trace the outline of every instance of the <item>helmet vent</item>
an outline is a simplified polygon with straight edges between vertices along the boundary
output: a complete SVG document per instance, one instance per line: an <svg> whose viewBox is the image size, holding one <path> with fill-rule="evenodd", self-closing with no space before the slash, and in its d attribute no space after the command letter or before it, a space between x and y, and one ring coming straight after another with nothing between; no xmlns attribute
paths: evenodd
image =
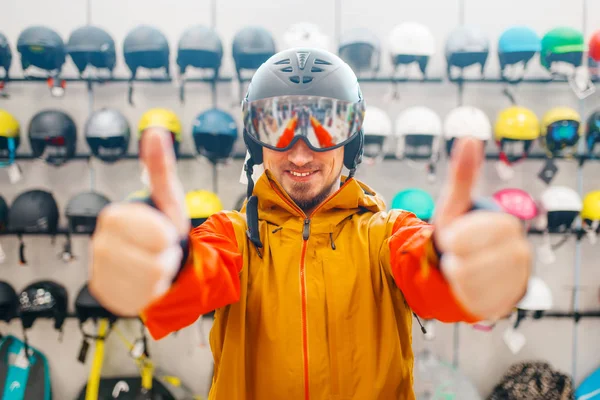
<svg viewBox="0 0 600 400"><path fill-rule="evenodd" d="M324 71L324 69L317 67L314 66L311 68L311 72L315 73L316 72L320 72Z"/></svg>
<svg viewBox="0 0 600 400"><path fill-rule="evenodd" d="M289 59L284 59L279 61L274 64L276 65L287 65L291 64L291 60L288 58Z"/></svg>
<svg viewBox="0 0 600 400"><path fill-rule="evenodd" d="M323 65L333 65L329 62L321 59L315 59L314 62L314 64Z"/></svg>
<svg viewBox="0 0 600 400"><path fill-rule="evenodd" d="M313 79L314 78L310 77L304 76L302 80L302 83L310 83Z"/></svg>
<svg viewBox="0 0 600 400"><path fill-rule="evenodd" d="M282 68L281 71L284 72L293 72L293 68L290 66L288 67Z"/></svg>
<svg viewBox="0 0 600 400"><path fill-rule="evenodd" d="M299 84L300 82L300 77L298 76L293 76L289 78L290 81L294 83Z"/></svg>
<svg viewBox="0 0 600 400"><path fill-rule="evenodd" d="M296 55L298 62L300 70L302 70L305 68L308 57L311 54L308 52L297 52Z"/></svg>

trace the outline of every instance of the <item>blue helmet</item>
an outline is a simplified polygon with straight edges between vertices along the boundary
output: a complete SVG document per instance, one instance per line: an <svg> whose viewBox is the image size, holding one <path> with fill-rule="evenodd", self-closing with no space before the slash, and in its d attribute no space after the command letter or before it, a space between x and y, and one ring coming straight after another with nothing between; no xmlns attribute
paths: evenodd
<svg viewBox="0 0 600 400"><path fill-rule="evenodd" d="M111 76L116 63L116 53L114 40L108 32L99 27L87 25L79 28L73 31L70 36L67 45L67 51L73 62L76 66L81 76L89 65L99 69L107 69Z"/></svg>
<svg viewBox="0 0 600 400"><path fill-rule="evenodd" d="M229 157L233 149L233 146L238 137L238 130L237 125L232 115L222 110L212 108L199 114L193 122L192 134L196 149L198 153L204 156L214 163Z"/></svg>
<svg viewBox="0 0 600 400"><path fill-rule="evenodd" d="M525 69L528 63L541 48L541 39L534 30L526 26L514 26L504 31L500 37L498 43L498 53L501 70L501 76L503 80L513 83L522 81ZM507 67L513 65L523 63L523 71L519 74L508 74Z"/></svg>
<svg viewBox="0 0 600 400"><path fill-rule="evenodd" d="M455 29L448 37L445 48L445 52L447 63L447 73L449 78L453 80L451 72L453 67L457 67L461 70L475 64L480 64L481 68L481 75L483 76L484 70L489 54L489 39L478 27L469 25L464 25Z"/></svg>

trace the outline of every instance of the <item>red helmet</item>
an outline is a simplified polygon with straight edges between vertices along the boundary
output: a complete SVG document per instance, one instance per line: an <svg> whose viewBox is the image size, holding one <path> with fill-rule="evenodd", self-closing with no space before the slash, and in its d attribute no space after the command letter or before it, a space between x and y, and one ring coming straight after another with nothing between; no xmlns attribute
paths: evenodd
<svg viewBox="0 0 600 400"><path fill-rule="evenodd" d="M537 216L538 210L535 201L530 194L523 190L515 188L508 188L497 191L493 195L494 200L504 209L504 211L515 216L525 222L529 222Z"/></svg>
<svg viewBox="0 0 600 400"><path fill-rule="evenodd" d="M594 32L591 37L589 41L589 56L595 61L599 62L600 60L600 30L599 30L595 32Z"/></svg>

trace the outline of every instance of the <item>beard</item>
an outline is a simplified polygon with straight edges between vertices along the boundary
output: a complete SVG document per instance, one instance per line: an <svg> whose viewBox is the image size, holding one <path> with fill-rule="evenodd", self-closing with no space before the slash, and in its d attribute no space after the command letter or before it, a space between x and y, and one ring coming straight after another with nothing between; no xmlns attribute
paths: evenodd
<svg viewBox="0 0 600 400"><path fill-rule="evenodd" d="M295 196L294 193L301 193L306 194L310 190L310 186L302 183L294 184L292 190L289 194L291 198L302 211L306 212L313 209L323 202L333 191L334 188L338 181L338 179L336 179L328 185L324 186L321 191L314 196L309 197L301 196Z"/></svg>

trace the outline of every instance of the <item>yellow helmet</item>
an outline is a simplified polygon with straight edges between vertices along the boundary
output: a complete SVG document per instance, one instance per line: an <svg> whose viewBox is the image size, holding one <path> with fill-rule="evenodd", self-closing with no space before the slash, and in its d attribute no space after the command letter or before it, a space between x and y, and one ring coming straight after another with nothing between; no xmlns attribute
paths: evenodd
<svg viewBox="0 0 600 400"><path fill-rule="evenodd" d="M567 147L574 147L577 143L584 130L584 124L582 124L580 114L572 108L568 107L556 107L547 111L542 118L541 133L542 143L551 154L555 155L563 149Z"/></svg>
<svg viewBox="0 0 600 400"><path fill-rule="evenodd" d="M541 135L544 136L548 134L548 128L553 124L560 121L574 121L577 125L577 129L579 134L581 134L583 130L580 114L572 108L568 107L554 107L546 112L543 116L542 120L541 129Z"/></svg>
<svg viewBox="0 0 600 400"><path fill-rule="evenodd" d="M185 201L188 213L192 221L192 225L196 227L203 223L210 216L223 210L223 206L219 197L214 192L203 190L195 190L187 193L185 197Z"/></svg>
<svg viewBox="0 0 600 400"><path fill-rule="evenodd" d="M581 213L581 217L583 221L587 220L592 221L600 221L600 190L596 190L588 193L585 197L583 201L583 205Z"/></svg>
<svg viewBox="0 0 600 400"><path fill-rule="evenodd" d="M13 138L19 139L20 135L20 125L18 121L12 114L7 111L0 109L0 137Z"/></svg>
<svg viewBox="0 0 600 400"><path fill-rule="evenodd" d="M535 113L528 108L516 106L512 106L501 111L498 115L495 125L495 139L498 140L506 139L515 140L534 140L538 138L540 134L540 123Z"/></svg>
<svg viewBox="0 0 600 400"><path fill-rule="evenodd" d="M140 119L138 126L138 139L140 139L145 130L152 127L156 127L164 129L170 132L172 136L175 153L179 154L179 145L182 139L182 130L180 121L177 115L173 111L162 108L153 108L145 112Z"/></svg>

